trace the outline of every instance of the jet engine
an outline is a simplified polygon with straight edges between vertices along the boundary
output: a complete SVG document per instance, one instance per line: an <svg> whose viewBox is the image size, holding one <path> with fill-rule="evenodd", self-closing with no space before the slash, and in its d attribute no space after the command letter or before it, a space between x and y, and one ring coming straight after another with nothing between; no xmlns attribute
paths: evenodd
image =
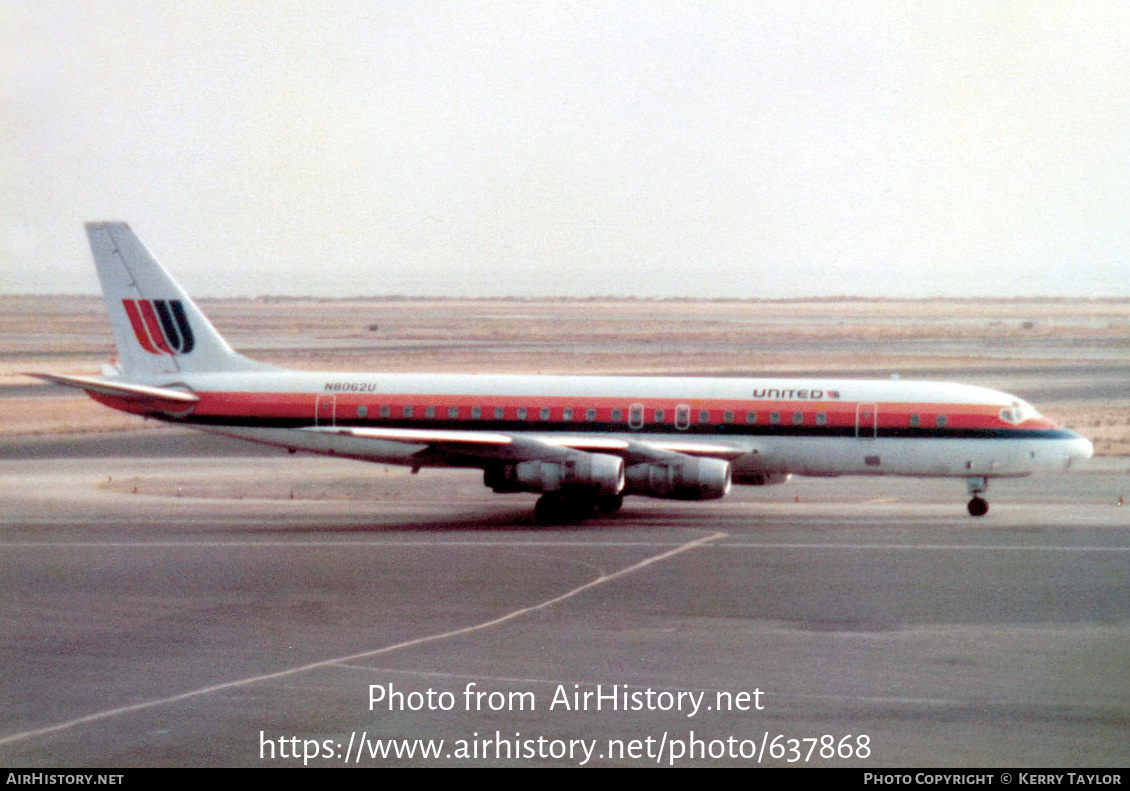
<svg viewBox="0 0 1130 791"><path fill-rule="evenodd" d="M731 489L731 472L729 463L717 459L686 457L674 460L633 465L627 468L627 480L625 493L659 498L689 500L705 500L723 498Z"/></svg>
<svg viewBox="0 0 1130 791"><path fill-rule="evenodd" d="M579 454L561 461L547 461L535 460L487 468L484 472L484 483L497 493L514 492L555 492L563 490L584 490L599 496L614 496L622 493L625 485L625 469L621 457L602 454Z"/></svg>

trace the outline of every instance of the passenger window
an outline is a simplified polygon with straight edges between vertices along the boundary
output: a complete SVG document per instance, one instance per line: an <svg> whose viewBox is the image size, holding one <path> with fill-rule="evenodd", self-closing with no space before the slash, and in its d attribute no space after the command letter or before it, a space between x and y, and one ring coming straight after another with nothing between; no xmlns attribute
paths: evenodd
<svg viewBox="0 0 1130 791"><path fill-rule="evenodd" d="M368 413L368 407L364 405L357 406L357 417L362 419L366 417Z"/></svg>
<svg viewBox="0 0 1130 791"><path fill-rule="evenodd" d="M817 412L816 415L816 424L819 426L825 426L827 423L827 414L824 412Z"/></svg>
<svg viewBox="0 0 1130 791"><path fill-rule="evenodd" d="M794 412L792 415L792 421L793 425L801 425L803 422L803 412Z"/></svg>
<svg viewBox="0 0 1130 791"><path fill-rule="evenodd" d="M638 429L642 427L644 420L644 408L642 404L632 404L629 409L629 427L633 429Z"/></svg>
<svg viewBox="0 0 1130 791"><path fill-rule="evenodd" d="M390 407L387 405L382 405L380 408L380 418L390 418Z"/></svg>
<svg viewBox="0 0 1130 791"><path fill-rule="evenodd" d="M482 415L482 407L478 406L473 406L471 409L471 418L476 420L481 419Z"/></svg>
<svg viewBox="0 0 1130 791"><path fill-rule="evenodd" d="M654 422L659 423L664 422L665 416L665 410L661 409L654 410Z"/></svg>
<svg viewBox="0 0 1130 791"><path fill-rule="evenodd" d="M778 425L780 422L780 413L775 411L770 413L770 423L773 425Z"/></svg>
<svg viewBox="0 0 1130 791"><path fill-rule="evenodd" d="M434 418L436 413L435 406L426 406L425 411L425 418Z"/></svg>
<svg viewBox="0 0 1130 791"><path fill-rule="evenodd" d="M746 424L756 424L757 420L757 411L748 411L746 414Z"/></svg>
<svg viewBox="0 0 1130 791"><path fill-rule="evenodd" d="M689 427L690 419L690 407L687 405L680 405L676 407L675 416L675 425L677 429L684 430Z"/></svg>
<svg viewBox="0 0 1130 791"><path fill-rule="evenodd" d="M935 421L937 427L942 428L946 427L947 423L947 416L943 414L938 414Z"/></svg>
<svg viewBox="0 0 1130 791"><path fill-rule="evenodd" d="M495 407L493 411L493 415L495 419L502 420L505 416L505 407Z"/></svg>
<svg viewBox="0 0 1130 791"><path fill-rule="evenodd" d="M597 412L595 408L587 408L585 414L585 420L589 422L595 421Z"/></svg>
<svg viewBox="0 0 1130 791"><path fill-rule="evenodd" d="M550 418L551 411L549 407L541 407L539 413L539 418L544 421L545 420L549 420Z"/></svg>
<svg viewBox="0 0 1130 791"><path fill-rule="evenodd" d="M622 417L622 409L618 408L611 409L611 422L621 422L623 418Z"/></svg>
<svg viewBox="0 0 1130 791"><path fill-rule="evenodd" d="M413 418L413 408L411 405L407 405L402 408L402 416L405 418Z"/></svg>
<svg viewBox="0 0 1130 791"><path fill-rule="evenodd" d="M516 416L518 420L523 420L523 421L527 419L527 408L523 407L519 407L516 411Z"/></svg>
<svg viewBox="0 0 1130 791"><path fill-rule="evenodd" d="M723 414L723 419L724 423L731 424L734 420L734 413L731 411L725 411Z"/></svg>
<svg viewBox="0 0 1130 791"><path fill-rule="evenodd" d="M921 423L921 419L920 415L916 414L911 414L909 420L909 424L911 428L919 428Z"/></svg>
<svg viewBox="0 0 1130 791"><path fill-rule="evenodd" d="M459 407L453 406L448 408L448 417L451 419L457 419L459 416Z"/></svg>
<svg viewBox="0 0 1130 791"><path fill-rule="evenodd" d="M564 408L562 411L562 420L567 421L573 421L573 408Z"/></svg>
<svg viewBox="0 0 1130 791"><path fill-rule="evenodd" d="M699 410L698 415L698 422L704 424L709 422L709 410Z"/></svg>

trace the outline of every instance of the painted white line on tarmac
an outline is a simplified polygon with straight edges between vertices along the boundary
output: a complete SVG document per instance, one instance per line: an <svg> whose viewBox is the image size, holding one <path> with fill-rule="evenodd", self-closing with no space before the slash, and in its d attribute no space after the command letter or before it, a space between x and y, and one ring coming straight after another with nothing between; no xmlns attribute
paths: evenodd
<svg viewBox="0 0 1130 791"><path fill-rule="evenodd" d="M49 726L13 734L0 738L0 746L69 729L77 726L202 696L219 691L241 687L298 674L307 671L354 661L428 643L436 642L492 628L562 602L593 588L633 573L654 564L725 537L726 533L719 532L693 540L609 574L603 574L562 594L534 605L517 609L506 614L474 625L409 640L372 650L315 662L279 671L208 686L171 696L106 710Z"/></svg>

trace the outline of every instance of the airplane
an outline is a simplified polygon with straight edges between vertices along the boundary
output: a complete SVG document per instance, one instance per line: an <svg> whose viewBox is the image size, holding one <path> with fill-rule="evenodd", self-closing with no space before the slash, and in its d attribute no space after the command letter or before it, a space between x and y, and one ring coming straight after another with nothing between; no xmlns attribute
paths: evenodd
<svg viewBox="0 0 1130 791"><path fill-rule="evenodd" d="M98 377L38 373L34 377L86 391L95 401L116 409L217 434L298 451L394 465L482 469L484 484L497 493L538 492L534 517L541 525L580 520L620 510L626 495L683 500L713 500L729 494L732 485L776 485L793 476L871 475L965 478L970 516L985 516L989 506L983 495L990 480L1065 469L1092 456L1092 442L1047 418L1017 396L977 386L922 381L826 379L336 373L287 370L235 353L187 294L149 252L125 222L93 222L86 229L113 329L119 361Z"/></svg>

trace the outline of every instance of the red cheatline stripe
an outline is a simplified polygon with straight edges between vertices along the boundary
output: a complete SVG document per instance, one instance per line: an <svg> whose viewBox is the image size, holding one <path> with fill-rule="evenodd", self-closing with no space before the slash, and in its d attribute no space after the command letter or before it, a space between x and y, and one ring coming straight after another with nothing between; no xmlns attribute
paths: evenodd
<svg viewBox="0 0 1130 791"><path fill-rule="evenodd" d="M471 427L477 423L494 420L493 408L504 407L504 420L516 421L516 407L527 407L526 423L534 430L540 422L539 411L542 406L551 407L553 422L560 422L562 404L574 408L572 423L578 432L586 429L585 410L589 405L597 410L596 422L610 422L612 406L621 409L620 422L627 422L629 400L597 396L587 399L581 396L449 395L397 393L336 395L336 415L338 420L355 418L357 406L367 406L366 421L412 420L424 427L430 422L450 420L447 409L454 406L459 408L458 420ZM757 426L769 426L770 411L780 412L780 427L792 427L792 412L797 411L804 415L802 426L814 426L815 412L826 412L826 428L853 427L856 422L855 402L820 403L804 402L751 402L727 400L695 403L691 426L698 426L698 409L709 409L711 426L722 424L723 407L734 413L733 426L746 427L746 411L757 412ZM235 416L248 415L262 418L313 417L315 398L326 398L325 393L203 392L194 414L201 416ZM935 415L946 415L948 429L991 429L1008 427L999 417L1000 405L916 402L878 402L879 429L908 428L911 413L920 415L921 429L935 428ZM668 410L662 425L673 427L674 399L648 403L646 426L659 425L651 418L654 407ZM1041 417L1013 427L1022 430L1039 430L1059 427L1054 421ZM481 418L471 419L469 406L481 406ZM406 405L414 406L412 418L403 418L401 409ZM381 405L390 407L389 418L380 418L379 409ZM435 406L434 418L425 417L425 406ZM865 428L871 430L870 421Z"/></svg>
<svg viewBox="0 0 1130 791"><path fill-rule="evenodd" d="M159 351L153 346L138 309L136 301L123 298L122 302L136 337L139 343L145 351L154 354L159 354Z"/></svg>
<svg viewBox="0 0 1130 791"><path fill-rule="evenodd" d="M149 300L139 300L138 303L147 328L150 332L150 336L160 351L169 354L173 354L172 350L168 345L163 334L157 317Z"/></svg>

